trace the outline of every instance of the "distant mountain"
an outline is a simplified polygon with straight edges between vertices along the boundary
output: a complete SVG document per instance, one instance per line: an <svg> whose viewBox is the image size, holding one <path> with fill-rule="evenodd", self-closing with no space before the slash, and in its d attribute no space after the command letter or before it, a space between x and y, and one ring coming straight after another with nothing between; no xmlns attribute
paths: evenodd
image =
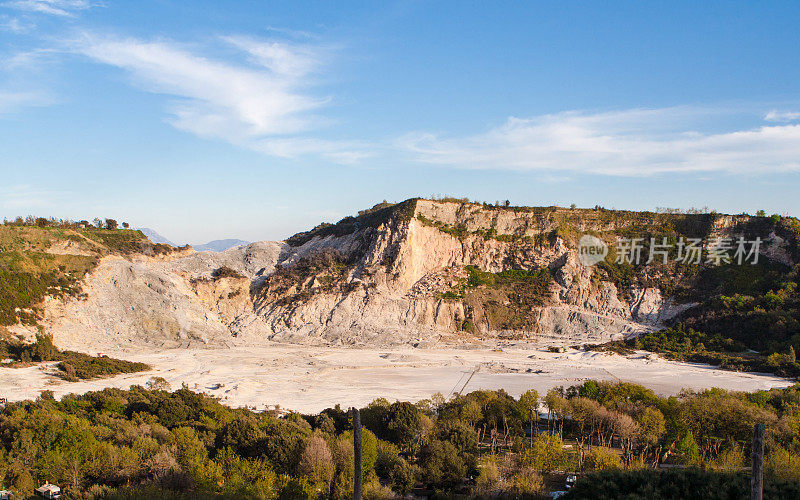
<svg viewBox="0 0 800 500"><path fill-rule="evenodd" d="M140 231L152 242L157 243L167 244L173 246L177 246L171 241L167 239L158 233L154 230L149 228L136 228Z"/></svg>
<svg viewBox="0 0 800 500"><path fill-rule="evenodd" d="M239 239L221 239L219 240L215 240L202 244L192 245L197 252L206 251L221 252L233 247L250 244L251 242ZM179 246L158 233L154 230L149 228L138 228L148 239L154 243L161 243L173 246Z"/></svg>
<svg viewBox="0 0 800 500"><path fill-rule="evenodd" d="M197 251L206 251L221 252L234 247L250 244L252 242L238 239L224 239L220 240L214 240L204 244L193 245L193 248Z"/></svg>

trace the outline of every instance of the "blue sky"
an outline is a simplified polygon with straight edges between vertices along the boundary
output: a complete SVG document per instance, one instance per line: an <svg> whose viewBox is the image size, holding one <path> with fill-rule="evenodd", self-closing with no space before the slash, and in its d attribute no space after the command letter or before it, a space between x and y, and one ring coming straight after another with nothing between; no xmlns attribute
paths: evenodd
<svg viewBox="0 0 800 500"><path fill-rule="evenodd" d="M70 218L112 217L155 229L175 242L201 242L215 238L280 239L324 221L333 221L385 199L396 202L413 196L452 195L490 201L509 199L519 205L602 206L629 209L708 207L731 213L765 211L800 216L800 5L796 2L355 2L0 0L0 217L32 214Z"/></svg>

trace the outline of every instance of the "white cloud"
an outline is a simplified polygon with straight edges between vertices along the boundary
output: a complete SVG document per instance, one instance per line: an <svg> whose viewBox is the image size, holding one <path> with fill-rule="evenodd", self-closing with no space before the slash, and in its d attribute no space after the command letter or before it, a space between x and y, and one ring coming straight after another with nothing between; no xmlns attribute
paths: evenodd
<svg viewBox="0 0 800 500"><path fill-rule="evenodd" d="M21 21L19 18L5 15L0 15L0 30L10 32L16 34L21 34L29 31L33 26L32 24Z"/></svg>
<svg viewBox="0 0 800 500"><path fill-rule="evenodd" d="M310 46L240 37L224 37L225 48L235 48L248 62L236 62L212 58L173 42L110 38L86 35L74 44L74 50L98 62L124 69L131 74L136 85L149 92L171 95L177 98L170 106L171 122L176 128L207 138L218 138L237 145L280 156L295 156L305 154L327 154L348 159L364 153L347 150L351 144L310 139L300 134L327 124L329 120L313 114L330 102L329 98L310 95L307 90L313 82L312 74L320 68L324 49Z"/></svg>
<svg viewBox="0 0 800 500"><path fill-rule="evenodd" d="M764 118L765 121L776 122L788 122L800 120L800 112L786 111L780 112L782 111L772 110L765 115Z"/></svg>
<svg viewBox="0 0 800 500"><path fill-rule="evenodd" d="M44 50L31 50L26 52L20 52L4 57L0 57L0 97L0 117L5 114L17 112L30 107L46 106L54 104L57 100L53 92L42 86L39 75L43 61L47 61L52 52Z"/></svg>
<svg viewBox="0 0 800 500"><path fill-rule="evenodd" d="M668 172L690 172L699 171L745 173L762 173L800 170L800 125L758 126L746 129L710 132L697 131L708 118L735 114L736 110L728 110L679 107L646 110L638 109L601 113L566 112L523 119L510 117L505 124L481 134L466 137L444 138L428 133L409 134L398 141L398 148L410 153L419 162L475 169L500 169L581 172L600 174L636 176Z"/></svg>
<svg viewBox="0 0 800 500"><path fill-rule="evenodd" d="M12 0L2 4L2 6L19 10L65 17L73 17L77 11L85 10L98 5L97 3L86 0Z"/></svg>
<svg viewBox="0 0 800 500"><path fill-rule="evenodd" d="M58 51L48 48L35 48L27 50L21 51L4 56L0 56L0 68L4 69L8 71L7 75L13 75L18 79L24 75L25 86L30 87L36 83L32 75L38 73L48 64L57 60L57 56L61 55Z"/></svg>
<svg viewBox="0 0 800 500"><path fill-rule="evenodd" d="M301 78L315 71L321 64L326 48L275 41L262 41L248 37L236 36L230 36L222 38L232 45L248 53L254 62L270 70L276 75L282 75L292 78Z"/></svg>

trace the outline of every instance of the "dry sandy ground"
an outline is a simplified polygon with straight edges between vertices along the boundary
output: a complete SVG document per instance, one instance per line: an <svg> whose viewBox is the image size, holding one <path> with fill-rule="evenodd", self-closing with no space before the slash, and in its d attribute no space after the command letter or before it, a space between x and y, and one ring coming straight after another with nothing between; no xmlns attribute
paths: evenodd
<svg viewBox="0 0 800 500"><path fill-rule="evenodd" d="M393 400L418 401L439 392L447 396L454 390L459 391L471 372L480 366L465 391L503 388L515 397L531 387L544 394L550 387L574 385L586 379L630 381L640 383L663 395L677 394L681 389L700 389L714 387L747 391L789 386L791 382L777 377L717 370L704 365L672 362L643 354L626 357L610 354L572 350L562 353L551 353L541 346L519 345L504 347L502 351L484 347L474 349L401 347L384 349L369 348L316 347L297 345L269 344L257 347L234 347L227 349L177 349L148 353L107 353L110 355L148 363L155 369L148 372L85 382L68 383L53 377L53 363L20 369L0 368L0 396L12 401L36 397L43 390L52 390L57 397L110 387L126 388L135 384L143 385L153 376L163 376L175 389L185 384L191 389L218 396L225 404L263 409L274 405L301 412L316 412L339 403L344 407L367 404L378 396Z"/></svg>

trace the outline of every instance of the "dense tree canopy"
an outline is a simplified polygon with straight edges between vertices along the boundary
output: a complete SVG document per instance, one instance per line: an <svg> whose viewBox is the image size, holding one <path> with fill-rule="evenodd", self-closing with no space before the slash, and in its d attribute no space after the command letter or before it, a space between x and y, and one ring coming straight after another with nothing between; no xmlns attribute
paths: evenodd
<svg viewBox="0 0 800 500"><path fill-rule="evenodd" d="M637 384L588 381L578 386L551 390L542 398L532 390L515 399L503 391L479 391L446 399L440 396L416 403L377 400L362 409L365 498L389 498L416 490L445 495L456 491L478 496L536 497L557 486L567 471L600 473L581 478L571 496L584 499L594 491L601 498L612 498L624 491L634 499L644 491L664 490L652 498L669 498L670 492L690 491L699 482L717 485L736 499L746 485L744 471L753 423L767 424L767 470L769 491L796 491L800 469L800 387L747 394L713 390L663 398ZM353 437L349 413L336 406L313 416L227 408L214 399L183 388L171 393L158 379L147 388L111 389L56 400L46 392L38 400L8 404L0 413L0 488L12 488L23 498L44 481L56 483L74 498L350 498L353 485ZM679 472L675 478L652 470L660 462L680 467L702 467L704 471Z"/></svg>

